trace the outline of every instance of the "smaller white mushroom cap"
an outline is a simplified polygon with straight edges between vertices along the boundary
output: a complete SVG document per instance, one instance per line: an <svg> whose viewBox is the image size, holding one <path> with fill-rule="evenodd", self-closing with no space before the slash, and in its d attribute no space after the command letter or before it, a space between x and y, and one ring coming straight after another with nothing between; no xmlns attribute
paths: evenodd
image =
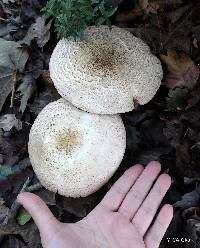
<svg viewBox="0 0 200 248"><path fill-rule="evenodd" d="M50 62L50 75L60 95L69 101L74 105L79 108L92 113L103 114L112 114L128 112L135 108L135 103L145 104L151 100L157 91L161 84L161 80L163 75L161 63L159 59L151 53L150 48L140 39L132 35L129 31L113 26L111 30L106 26L103 25L98 27L94 26L88 27L84 32L84 40L75 40L71 38L60 40L53 52Z"/></svg>
<svg viewBox="0 0 200 248"><path fill-rule="evenodd" d="M91 114L78 109L64 99L59 99L58 101L50 103L40 112L31 129L29 137L28 149L32 165L35 172L42 185L48 189L68 197L84 197L96 191L109 180L119 166L124 154L126 145L126 135L124 126L120 115L101 115Z"/></svg>

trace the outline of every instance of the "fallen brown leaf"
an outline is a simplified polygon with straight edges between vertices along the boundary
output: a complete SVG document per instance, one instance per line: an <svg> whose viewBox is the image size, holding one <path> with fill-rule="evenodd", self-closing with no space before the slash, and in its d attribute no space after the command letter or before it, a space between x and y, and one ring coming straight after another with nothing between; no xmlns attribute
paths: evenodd
<svg viewBox="0 0 200 248"><path fill-rule="evenodd" d="M47 88L44 92L40 93L38 97L35 97L34 101L31 105L30 103L29 105L31 112L34 112L37 116L41 110L48 104L51 102L58 100L60 97L60 95L56 92L55 91L50 89L51 88Z"/></svg>
<svg viewBox="0 0 200 248"><path fill-rule="evenodd" d="M170 89L168 93L168 97L166 97L167 106L169 110L177 110L177 111L185 109L187 105L188 91L188 89L184 88L176 88L174 89Z"/></svg>
<svg viewBox="0 0 200 248"><path fill-rule="evenodd" d="M143 12L140 6L136 6L136 7L128 11L121 12L117 15L115 20L118 22L130 21L136 19L138 17L143 15Z"/></svg>
<svg viewBox="0 0 200 248"><path fill-rule="evenodd" d="M147 14L151 13L156 14L159 8L160 8L161 2L160 0L140 0L139 3L144 12Z"/></svg>
<svg viewBox="0 0 200 248"><path fill-rule="evenodd" d="M189 4L187 5L182 7L177 9L178 10L173 11L168 14L168 17L171 23L175 23L176 22L184 15L185 15L186 11L187 11L191 8L191 4Z"/></svg>
<svg viewBox="0 0 200 248"><path fill-rule="evenodd" d="M52 86L54 84L50 76L50 74L49 70L43 70L42 76L46 84Z"/></svg>
<svg viewBox="0 0 200 248"><path fill-rule="evenodd" d="M24 113L25 109L26 109L27 103L30 97L32 96L36 89L36 85L35 80L32 76L31 74L27 74L23 77L23 81L18 88L17 91L20 92L21 99L21 103L20 106L19 111L21 111L21 113Z"/></svg>
<svg viewBox="0 0 200 248"><path fill-rule="evenodd" d="M200 187L199 187L194 190L188 193L186 193L181 197L182 199L178 201L173 204L174 207L179 207L185 209L192 207L194 207L198 206L199 197Z"/></svg>
<svg viewBox="0 0 200 248"><path fill-rule="evenodd" d="M145 13L147 14L151 13L153 14L157 14L158 10L161 11L159 10L163 11L165 7L167 7L174 6L172 7L179 6L181 3L182 5L182 0L164 0L166 1L160 0L139 0L139 4L142 8Z"/></svg>
<svg viewBox="0 0 200 248"><path fill-rule="evenodd" d="M14 126L17 130L21 130L22 128L22 122L16 118L17 117L13 114L7 114L0 117L0 128L1 128L5 131L10 131Z"/></svg>
<svg viewBox="0 0 200 248"><path fill-rule="evenodd" d="M0 89L1 87L0 96L0 111L6 99L12 90L12 104L10 105L13 105L14 94L15 90L15 86L17 78L18 70L21 74L24 70L24 68L29 56L29 55L26 49L22 47L19 43L12 41L8 41L0 38Z"/></svg>
<svg viewBox="0 0 200 248"><path fill-rule="evenodd" d="M196 83L199 76L199 70L198 68L191 59L188 55L182 52L178 55L175 50L168 49L167 51L167 55L165 55L161 54L160 56L162 60L166 65L169 72L167 76L165 78L165 85L170 88L181 87L192 88Z"/></svg>
<svg viewBox="0 0 200 248"><path fill-rule="evenodd" d="M28 45L30 46L31 41L35 39L36 39L37 43L39 47L44 47L47 42L49 41L50 37L50 32L49 30L51 26L51 21L46 24L48 25L45 25L45 21L42 17L38 17L36 20L36 22L31 25L26 35L22 41L21 43L23 44L23 43Z"/></svg>
<svg viewBox="0 0 200 248"><path fill-rule="evenodd" d="M193 42L193 46L198 49L198 40L195 38L194 37L192 44Z"/></svg>

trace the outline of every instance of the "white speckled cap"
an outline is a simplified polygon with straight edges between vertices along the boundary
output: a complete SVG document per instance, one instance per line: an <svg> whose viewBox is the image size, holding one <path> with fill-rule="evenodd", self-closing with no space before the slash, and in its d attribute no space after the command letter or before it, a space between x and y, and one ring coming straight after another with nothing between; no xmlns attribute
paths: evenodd
<svg viewBox="0 0 200 248"><path fill-rule="evenodd" d="M135 103L145 104L151 100L160 86L163 74L161 64L159 59L151 53L150 48L140 39L132 35L129 31L113 26L111 30L106 26L91 26L86 29L84 33L84 40L80 40L76 41L72 38L60 40L52 54L50 62L50 75L60 95L77 107L88 112L100 114L111 114L122 113L130 111L134 108Z"/></svg>
<svg viewBox="0 0 200 248"><path fill-rule="evenodd" d="M125 152L126 140L126 135L124 126L120 115L101 115L91 114L78 109L64 99L60 99L49 104L40 112L31 129L29 139L28 148L31 162L34 170L38 178L43 186L50 190L65 196L76 197L84 197L96 191L109 180L119 166Z"/></svg>

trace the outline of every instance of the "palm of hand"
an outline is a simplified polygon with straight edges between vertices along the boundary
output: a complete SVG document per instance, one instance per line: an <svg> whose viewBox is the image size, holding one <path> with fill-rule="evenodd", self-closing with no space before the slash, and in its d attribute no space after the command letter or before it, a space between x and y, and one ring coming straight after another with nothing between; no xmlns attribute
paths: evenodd
<svg viewBox="0 0 200 248"><path fill-rule="evenodd" d="M97 248L98 247L117 247L126 248L133 247L134 243L134 247L143 248L145 246L142 235L138 231L125 217L120 214L116 212L110 212L106 210L100 209L93 212L89 218L87 217L79 223L73 224L63 224L58 228L56 233L54 235L54 239L52 236L48 242L45 237L44 246L49 248L58 247L69 247L75 248L79 247L84 248L93 247Z"/></svg>
<svg viewBox="0 0 200 248"><path fill-rule="evenodd" d="M163 236L173 216L172 207L167 204L160 211L153 225L149 228L152 221L163 198L171 183L170 177L165 174L161 175L156 182L150 192L149 191L153 183L160 171L160 166L157 162L152 162L144 169L139 165L133 167L126 171L124 175L117 181L98 206L84 219L74 224L67 224L58 222L41 199L29 193L22 193L18 200L31 214L39 228L43 246L49 248L62 248L66 247L75 248L99 248L154 248L158 247Z"/></svg>
<svg viewBox="0 0 200 248"><path fill-rule="evenodd" d="M97 210L96 210L82 222L80 227L80 223L78 223L79 227L85 228L86 234L87 236L84 243L86 244L85 247L103 247L107 248L111 247L130 248L134 246L135 247L141 248L145 247L144 241L142 236L134 225L125 217L121 214L117 212L112 212L107 209L102 208ZM90 236L90 239L87 238Z"/></svg>

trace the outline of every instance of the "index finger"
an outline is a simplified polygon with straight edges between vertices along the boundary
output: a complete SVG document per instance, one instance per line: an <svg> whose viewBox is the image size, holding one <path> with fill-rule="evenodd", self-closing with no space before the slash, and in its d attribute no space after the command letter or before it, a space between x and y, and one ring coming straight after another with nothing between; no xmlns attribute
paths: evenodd
<svg viewBox="0 0 200 248"><path fill-rule="evenodd" d="M107 193L103 199L100 204L100 206L106 207L110 210L115 211L119 208L123 200L130 189L133 185L144 169L142 165L138 164L134 166L125 171L123 175L116 181L112 187Z"/></svg>

